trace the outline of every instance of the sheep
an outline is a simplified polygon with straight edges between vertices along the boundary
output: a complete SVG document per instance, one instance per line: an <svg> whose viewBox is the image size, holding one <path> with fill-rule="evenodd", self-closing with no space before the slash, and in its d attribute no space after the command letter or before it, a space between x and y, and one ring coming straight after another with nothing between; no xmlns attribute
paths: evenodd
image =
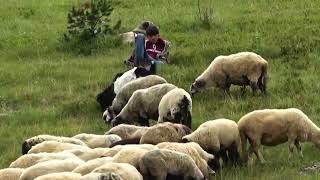
<svg viewBox="0 0 320 180"><path fill-rule="evenodd" d="M194 161L189 155L182 153L174 151L163 149L155 150L146 153L142 158L139 164L140 171L143 176L145 180L149 179L148 175L151 175L150 179L155 179L154 176L160 180L165 180L168 174L183 176L186 178L190 177L199 180L203 179L204 177L200 170L197 166Z"/></svg>
<svg viewBox="0 0 320 180"><path fill-rule="evenodd" d="M116 145L113 147L107 152L106 152L101 156L106 157L112 157L114 156L123 149L138 148L149 151L152 150L158 149L155 145L149 144L128 144L124 145Z"/></svg>
<svg viewBox="0 0 320 180"><path fill-rule="evenodd" d="M242 149L243 157L247 160L246 158L250 157L254 152L258 159L262 164L266 162L261 153L259 149L260 145L273 146L287 142L288 141L290 154L288 155L291 157L295 146L299 153L300 157L303 157L302 151L301 147L300 142L313 142L320 149L320 130L301 110L294 108L290 108L286 109L270 109L256 110L249 113L240 118L238 125L240 133L242 144ZM249 151L247 155L247 140L249 140L250 144Z"/></svg>
<svg viewBox="0 0 320 180"><path fill-rule="evenodd" d="M80 180L81 176L82 177L81 175L77 173L67 172L61 172L57 173L52 173L40 176L34 179L37 180Z"/></svg>
<svg viewBox="0 0 320 180"><path fill-rule="evenodd" d="M155 145L161 142L167 142L165 141L172 142L178 142L182 141L182 137L192 132L192 130L186 126L181 124L176 124L168 122L164 122L166 123L160 123L148 128L142 133L141 137L136 136L136 137L130 139L126 139L116 142L109 147L112 147L116 145L127 144L153 144Z"/></svg>
<svg viewBox="0 0 320 180"><path fill-rule="evenodd" d="M18 180L21 174L23 173L24 169L18 168L8 168L4 169L1 169L0 172L0 179L3 180Z"/></svg>
<svg viewBox="0 0 320 180"><path fill-rule="evenodd" d="M190 156L195 162L197 166L198 166L205 178L209 179L209 174L215 174L215 173L207 164L209 160L214 160L214 156L204 151L198 144L193 142L185 143L165 142L155 145L160 149L166 149L179 152L184 153ZM197 151L199 150L200 152Z"/></svg>
<svg viewBox="0 0 320 180"><path fill-rule="evenodd" d="M50 160L56 160L60 159L61 160L71 158L78 158L74 154L65 152L61 152L57 153L44 153L30 154L26 154L20 157L11 163L9 167L12 168L27 168L36 164L40 162L42 162Z"/></svg>
<svg viewBox="0 0 320 180"><path fill-rule="evenodd" d="M199 144L203 149L211 154L215 154L216 160L223 159L223 162L227 163L230 158L232 164L235 165L240 163L240 157L238 148L240 148L241 142L237 123L231 120L227 119L217 119L215 120L211 120L206 122L202 124L192 133L183 137L182 140L184 142L195 142ZM220 163L213 161L208 164L214 169L220 168ZM228 151L228 155L226 154Z"/></svg>
<svg viewBox="0 0 320 180"><path fill-rule="evenodd" d="M103 157L101 158L93 159L86 162L86 163L79 166L72 171L72 172L81 174L82 176L88 174L96 168L103 165L103 164L107 163L112 162L113 158L111 157Z"/></svg>
<svg viewBox="0 0 320 180"><path fill-rule="evenodd" d="M35 136L24 141L22 145L22 154L26 154L33 146L38 144L44 141L54 141L66 143L70 143L73 144L86 146L86 144L80 140L72 138L67 137L57 136L48 135L44 134L45 135L41 135Z"/></svg>
<svg viewBox="0 0 320 180"><path fill-rule="evenodd" d="M45 141L43 142L38 144L32 147L28 152L28 154L35 153L46 152L50 153L57 152L61 152L65 150L76 149L91 149L84 144L86 146L73 144L60 142L54 141Z"/></svg>
<svg viewBox="0 0 320 180"><path fill-rule="evenodd" d="M118 174L122 179L127 180L143 180L142 176L138 171L136 168L129 164L123 163L108 163L104 165L97 168L92 171L92 173L99 173L106 174L111 173Z"/></svg>
<svg viewBox="0 0 320 180"><path fill-rule="evenodd" d="M141 138L142 134L149 128L144 126L140 126L125 124L121 124L116 126L110 129L104 134L108 135L113 134L117 135L121 137L121 139L139 138Z"/></svg>
<svg viewBox="0 0 320 180"><path fill-rule="evenodd" d="M158 107L161 99L166 93L175 88L177 88L175 85L167 83L163 83L165 84L160 84L144 89L136 90L130 98L128 102L118 115L111 121L111 125L114 126L124 123L131 123L136 119L138 119L138 122L143 125L148 126L149 126L149 122L148 119L158 119Z"/></svg>
<svg viewBox="0 0 320 180"><path fill-rule="evenodd" d="M159 76L155 75L150 75L148 76L139 78L132 81L123 86L117 94L112 103L112 106L107 108L107 109L103 114L103 118L106 122L110 122L117 114L119 114L122 109L126 104L131 96L134 92L135 91L139 89L143 89L159 84L167 83L167 81L163 78Z"/></svg>
<svg viewBox="0 0 320 180"><path fill-rule="evenodd" d="M141 159L149 150L144 149L136 147L126 147L128 148L123 148L114 156L112 161L116 163L126 163L130 164L139 170L139 163Z"/></svg>
<svg viewBox="0 0 320 180"><path fill-rule="evenodd" d="M159 109L158 107L159 114L158 123L161 123L167 121L175 123L181 123L191 128L192 118L192 100L189 93L185 91L186 90L179 88L177 88L170 91L162 97L162 98L159 104Z"/></svg>
<svg viewBox="0 0 320 180"><path fill-rule="evenodd" d="M80 180L126 180L122 178L119 174L114 173L110 172L112 173L90 173L85 175L80 178Z"/></svg>
<svg viewBox="0 0 320 180"><path fill-rule="evenodd" d="M258 55L252 52L239 52L241 53L232 54L228 56L219 56L214 59L209 66L195 81L191 86L190 90L192 95L207 88L213 87L217 87L223 89L225 94L230 95L230 88L231 84L238 85L242 86L242 93L244 93L245 85L250 85L254 94L258 87L262 93L266 93L266 88L267 72L268 62Z"/></svg>
<svg viewBox="0 0 320 180"><path fill-rule="evenodd" d="M102 156L106 153L110 151L110 148L96 148L94 149L72 149L64 151L64 152L68 152L73 154L84 161L87 161L98 158Z"/></svg>
<svg viewBox="0 0 320 180"><path fill-rule="evenodd" d="M76 159L67 159L63 160L51 160L49 161L41 162L30 167L25 169L21 175L20 178L20 180L32 180L40 176L52 173L65 172L70 172L78 166L84 163L82 160Z"/></svg>
<svg viewBox="0 0 320 180"><path fill-rule="evenodd" d="M100 135L92 134L83 133L73 136L73 138L78 139L84 142L88 147L93 148L97 148L102 147L100 148L108 147L113 143L122 139L119 136L115 135Z"/></svg>
<svg viewBox="0 0 320 180"><path fill-rule="evenodd" d="M146 70L145 68L139 67L135 67L125 72L116 74L116 75L112 81L112 83L106 87L104 91L98 94L96 98L97 102L100 104L102 112L103 111L105 111L107 107L111 106L112 102L116 95L123 86L127 83L137 78L147 76L153 74L155 74L155 72Z"/></svg>

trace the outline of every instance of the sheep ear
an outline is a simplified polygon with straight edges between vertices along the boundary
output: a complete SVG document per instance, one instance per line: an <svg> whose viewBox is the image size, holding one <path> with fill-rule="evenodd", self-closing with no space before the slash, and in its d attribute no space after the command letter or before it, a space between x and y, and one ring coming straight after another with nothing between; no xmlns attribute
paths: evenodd
<svg viewBox="0 0 320 180"><path fill-rule="evenodd" d="M186 143L190 141L185 137L183 137L181 141L182 143Z"/></svg>
<svg viewBox="0 0 320 180"><path fill-rule="evenodd" d="M195 86L199 88L204 87L206 83L204 80L199 80L195 82Z"/></svg>
<svg viewBox="0 0 320 180"><path fill-rule="evenodd" d="M215 175L215 171L213 170L208 166L208 171L209 175Z"/></svg>

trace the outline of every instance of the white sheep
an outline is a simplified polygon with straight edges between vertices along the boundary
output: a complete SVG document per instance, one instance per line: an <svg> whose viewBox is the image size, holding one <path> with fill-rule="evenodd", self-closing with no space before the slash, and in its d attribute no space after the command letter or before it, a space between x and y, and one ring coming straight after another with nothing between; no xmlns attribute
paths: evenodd
<svg viewBox="0 0 320 180"><path fill-rule="evenodd" d="M36 164L40 162L42 162L50 160L56 160L60 159L60 160L72 158L78 158L74 154L66 152L52 153L48 153L44 152L46 153L27 154L21 156L10 164L9 168L27 168Z"/></svg>
<svg viewBox="0 0 320 180"><path fill-rule="evenodd" d="M152 150L158 149L159 148L154 145L150 144L128 144L124 145L117 145L113 147L107 152L102 155L102 156L107 157L112 157L114 156L123 149L138 148L149 151Z"/></svg>
<svg viewBox="0 0 320 180"><path fill-rule="evenodd" d="M91 149L87 148L89 149L74 149L66 150L63 152L68 152L73 154L84 161L87 161L98 158L102 156L111 150L109 149L111 148L97 148Z"/></svg>
<svg viewBox="0 0 320 180"><path fill-rule="evenodd" d="M217 87L223 89L226 94L230 95L230 88L231 84L238 85L242 86L243 93L246 85L250 85L254 94L258 87L264 94L266 91L266 86L267 72L268 62L258 55L252 52L239 52L241 53L232 54L228 56L219 56L214 59L209 66L200 76L196 78L195 82L191 86L191 93L194 94L207 88L213 87Z"/></svg>
<svg viewBox="0 0 320 180"><path fill-rule="evenodd" d="M139 126L127 124L120 124L116 126L111 128L111 129L104 134L108 135L113 134L120 136L123 139L137 138L141 138L142 134L149 128L145 126Z"/></svg>
<svg viewBox="0 0 320 180"><path fill-rule="evenodd" d="M113 158L111 157L101 157L103 158L98 158L87 161L86 163L79 166L72 171L72 172L81 174L82 176L88 174L96 168L103 165L104 164L111 162L112 162Z"/></svg>
<svg viewBox="0 0 320 180"><path fill-rule="evenodd" d="M159 104L159 109L158 107L159 114L158 123L166 122L167 121L175 123L180 123L185 125L191 128L192 120L192 100L190 94L183 89L179 88L177 88L170 91L162 97L162 98Z"/></svg>
<svg viewBox="0 0 320 180"><path fill-rule="evenodd" d="M66 159L64 160L53 160L42 162L41 162L30 167L25 169L21 175L19 180L32 180L39 176L40 176L52 173L65 172L70 172L78 166L85 163L84 162L84 161L77 159Z"/></svg>
<svg viewBox="0 0 320 180"><path fill-rule="evenodd" d="M207 121L199 126L194 132L190 134L183 137L183 142L195 142L199 144L202 148L211 154L214 154L217 160L221 157L226 164L229 158L234 165L240 162L239 147L240 149L241 142L237 123L231 120L227 119L217 119L208 121ZM220 167L220 164L212 164L217 162L212 162L208 164L215 169Z"/></svg>
<svg viewBox="0 0 320 180"><path fill-rule="evenodd" d="M0 169L0 180L18 180L21 174L23 173L24 169L18 168L7 168L3 169Z"/></svg>
<svg viewBox="0 0 320 180"><path fill-rule="evenodd" d="M134 122L134 120L138 120L139 123L146 126L149 126L149 119L154 119L154 120L158 119L158 107L161 99L166 93L175 88L177 88L175 85L167 83L163 83L165 84L160 84L144 89L136 90L130 98L128 102L118 115L111 122L112 126L115 126L119 124L125 123L129 123L129 124Z"/></svg>
<svg viewBox="0 0 320 180"><path fill-rule="evenodd" d="M239 129L242 143L242 151L245 159L253 153L257 156L261 163L264 163L265 161L259 149L260 145L274 146L280 144L287 142L289 143L290 156L291 156L295 145L299 153L302 158L303 156L301 147L300 142L313 142L320 149L320 130L301 110L294 108L290 108L288 109L272 109L256 110L245 115L241 118L238 122ZM247 152L247 140L249 140L250 144L248 155Z"/></svg>
<svg viewBox="0 0 320 180"><path fill-rule="evenodd" d="M65 150L76 149L91 149L85 145L79 145L75 144L65 143L54 141L43 141L43 142L36 145L31 148L28 152L28 154L35 153L46 152L50 153L57 152L61 152Z"/></svg>
<svg viewBox="0 0 320 180"><path fill-rule="evenodd" d="M112 103L112 106L108 108L107 109L103 114L103 119L107 121L105 122L110 122L116 115L120 113L120 112L127 103L129 99L136 90L140 89L144 89L158 84L162 84L167 82L165 79L159 76L155 75L149 75L149 76L138 78L124 85L117 94Z"/></svg>
<svg viewBox="0 0 320 180"><path fill-rule="evenodd" d="M73 138L78 139L84 142L88 147L93 148L99 148L99 147L103 148L108 147L113 143L122 139L119 136L115 135L100 135L92 134L83 133L73 136Z"/></svg>
<svg viewBox="0 0 320 180"><path fill-rule="evenodd" d="M104 174L113 173L119 175L122 179L127 180L143 180L142 176L138 171L136 168L129 164L125 163L108 163L93 170L92 173L99 173Z"/></svg>
<svg viewBox="0 0 320 180"><path fill-rule="evenodd" d="M113 158L112 162L119 163L126 163L130 164L136 168L139 169L139 163L141 159L149 150L144 149L136 147L125 147L127 148L122 148Z"/></svg>
<svg viewBox="0 0 320 180"><path fill-rule="evenodd" d="M168 174L180 176L184 176L184 178L193 178L199 180L203 180L204 176L199 169L192 158L187 154L169 150L165 149L161 149L157 150L154 150L146 153L142 158L139 165L141 174L142 174L145 180L149 179L149 174L157 179L161 180L165 180Z"/></svg>
<svg viewBox="0 0 320 180"><path fill-rule="evenodd" d="M44 135L38 135L28 139L24 141L24 142L22 145L22 154L26 154L32 147L42 142L47 141L55 141L60 142L73 144L86 146L87 145L83 142L81 140L68 137L57 136L42 134Z"/></svg>
<svg viewBox="0 0 320 180"><path fill-rule="evenodd" d="M114 173L110 172L112 173L90 173L85 175L80 178L80 180L125 180L127 179L123 179L119 174Z"/></svg>
<svg viewBox="0 0 320 180"><path fill-rule="evenodd" d="M34 179L35 180L80 180L81 176L82 178L81 174L77 173L69 172L60 172L58 173L52 173L40 176Z"/></svg>
<svg viewBox="0 0 320 180"><path fill-rule="evenodd" d="M207 164L209 160L214 160L214 156L204 151L198 144L193 142L185 143L165 142L155 145L160 149L166 149L179 152L184 153L188 155L194 160L196 164L199 168L204 176L208 179L209 178L209 174L215 174L215 173ZM197 151L200 150L200 153Z"/></svg>

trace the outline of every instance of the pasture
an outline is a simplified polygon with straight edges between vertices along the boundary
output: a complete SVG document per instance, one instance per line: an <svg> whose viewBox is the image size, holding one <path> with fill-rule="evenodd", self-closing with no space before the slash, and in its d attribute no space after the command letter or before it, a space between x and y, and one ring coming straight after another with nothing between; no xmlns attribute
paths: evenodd
<svg viewBox="0 0 320 180"><path fill-rule="evenodd" d="M205 121L223 117L237 121L243 115L256 109L296 107L305 112L316 124L320 126L320 85L319 81L320 53L320 13L320 2L315 0L304 1L274 0L263 1L237 0L227 0L223 1L205 0L201 1L201 5L212 9L210 29L202 25L197 16L197 0L178 0L174 1L160 0L113 0L113 20L122 19L122 32L131 30L143 20L150 20L159 25L161 36L171 41L173 45L171 52L171 64L160 66L158 73L172 83L187 90L193 81L210 63L214 57L244 51L253 51L265 58L269 64L269 79L266 96L252 96L249 88L244 96L240 96L240 88L233 86L231 90L232 99L225 99L221 90L214 89L196 95L193 99L193 128ZM122 61L127 59L132 49L131 45L101 48L88 57L61 48L61 38L66 29L66 15L72 5L84 1L76 0L8 0L0 6L0 164L0 168L6 167L21 154L21 144L24 139L40 134L71 136L82 132L102 134L109 128L102 120L102 114L95 97L112 79L115 74L126 69ZM226 168L213 179L317 179L317 175L311 174L304 175L299 172L301 167L314 161L320 160L320 150L309 144L303 144L304 159L299 159L297 152L293 159L288 160L288 145L284 144L276 147L263 147L263 155L269 163L264 165L257 163L251 167Z"/></svg>

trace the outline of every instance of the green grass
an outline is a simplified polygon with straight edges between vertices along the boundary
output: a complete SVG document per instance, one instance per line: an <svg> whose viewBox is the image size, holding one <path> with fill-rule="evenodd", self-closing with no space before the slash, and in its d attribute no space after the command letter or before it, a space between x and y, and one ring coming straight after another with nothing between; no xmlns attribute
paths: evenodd
<svg viewBox="0 0 320 180"><path fill-rule="evenodd" d="M172 64L160 67L159 74L177 86L187 89L193 81L217 55L235 53L241 51L253 51L258 53L269 62L269 73L268 96L252 96L248 88L245 96L241 98L239 86L231 88L232 99L225 100L221 91L213 89L196 96L193 100L193 123L194 127L209 119L228 118L236 121L246 113L256 109L297 107L304 111L316 124L320 125L320 99L318 98L320 86L318 73L320 52L320 30L318 25L319 19L320 2L315 0L304 1L274 0L252 2L248 0L207 1L207 6L213 8L213 18L210 29L206 29L197 18L197 1L192 0L178 1L154 0L114 0L114 20L122 19L122 31L132 30L142 20L151 20L160 26L161 35L174 43L171 55ZM68 136L83 132L101 134L109 128L102 121L99 107L94 98L113 77L115 73L125 70L122 61L127 58L131 51L131 46L125 45L115 48L100 49L90 56L84 56L61 50L61 37L66 28L66 15L72 4L78 4L79 0L61 0L57 1L47 0L8 0L0 6L0 158L0 168L5 168L20 155L22 140L40 134L48 134ZM288 161L288 148L286 144L275 147L263 147L263 154L270 163L266 165L257 164L251 167L225 168L215 179L317 179L317 175L302 175L298 172L302 166L320 159L319 150L308 144L303 147L305 158L301 160L297 158Z"/></svg>

